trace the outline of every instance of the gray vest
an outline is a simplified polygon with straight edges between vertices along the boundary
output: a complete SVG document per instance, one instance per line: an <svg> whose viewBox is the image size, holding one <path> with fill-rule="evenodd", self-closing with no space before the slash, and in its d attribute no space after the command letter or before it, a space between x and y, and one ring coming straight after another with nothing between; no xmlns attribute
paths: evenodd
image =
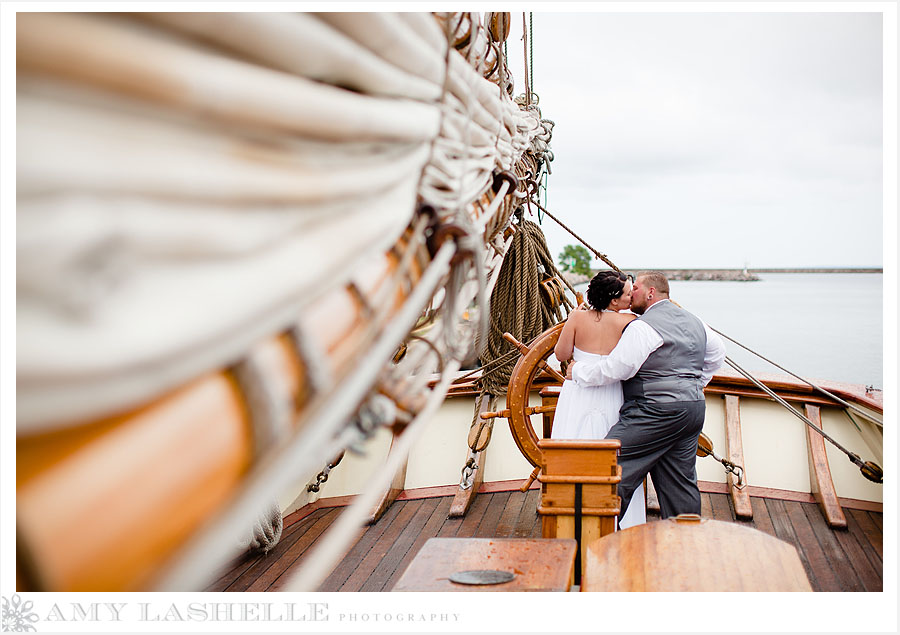
<svg viewBox="0 0 900 635"><path fill-rule="evenodd" d="M635 400L647 403L666 403L684 401L695 401L704 399L701 377L707 341L704 325L697 317L670 302L660 302L639 318L656 330L663 339L663 344L648 357L635 376L622 383L625 402Z"/></svg>

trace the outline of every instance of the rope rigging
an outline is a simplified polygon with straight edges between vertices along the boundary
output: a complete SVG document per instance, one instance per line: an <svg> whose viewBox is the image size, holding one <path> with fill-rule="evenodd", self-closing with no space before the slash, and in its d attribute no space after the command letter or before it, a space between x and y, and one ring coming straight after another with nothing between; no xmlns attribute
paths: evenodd
<svg viewBox="0 0 900 635"><path fill-rule="evenodd" d="M523 50L525 73L525 86L526 104L531 104L531 84L529 80L529 74L527 70L529 67L528 52L527 48L528 42L527 43L528 37L525 32L526 28L525 17L524 11L522 15L523 25L523 33L522 37L523 43Z"/></svg>
<svg viewBox="0 0 900 635"><path fill-rule="evenodd" d="M852 404L844 400L823 388L812 383L787 369L727 335L711 327L713 331L744 349L776 367L784 372L805 383L817 391L836 401L845 407L856 412L875 423L880 427L883 427L883 421Z"/></svg>
<svg viewBox="0 0 900 635"><path fill-rule="evenodd" d="M528 61L529 87L533 87L534 83L533 72L533 13L529 11L528 31L529 29L528 40L529 50Z"/></svg>
<svg viewBox="0 0 900 635"><path fill-rule="evenodd" d="M621 269L612 262L608 256L598 251L589 244L544 207L537 203L535 203L536 206L580 242L598 258L608 265L614 270L621 273Z"/></svg>

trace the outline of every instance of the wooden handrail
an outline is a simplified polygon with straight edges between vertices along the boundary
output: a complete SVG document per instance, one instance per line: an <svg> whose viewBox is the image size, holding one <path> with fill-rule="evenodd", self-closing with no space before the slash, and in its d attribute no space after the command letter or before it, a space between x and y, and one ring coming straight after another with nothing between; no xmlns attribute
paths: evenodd
<svg viewBox="0 0 900 635"><path fill-rule="evenodd" d="M808 385L784 374L757 374L758 379L788 401L840 407L839 403L819 393ZM828 390L844 400L870 409L879 414L883 414L883 401L880 390L876 393L867 393L864 385L833 382L819 382ZM738 396L770 399L743 376L717 373L705 389L705 394L729 394ZM478 388L476 380L480 377L479 373L469 375L463 382L451 386L448 397L476 395ZM533 385L537 390L559 384L549 375L542 373L535 378Z"/></svg>

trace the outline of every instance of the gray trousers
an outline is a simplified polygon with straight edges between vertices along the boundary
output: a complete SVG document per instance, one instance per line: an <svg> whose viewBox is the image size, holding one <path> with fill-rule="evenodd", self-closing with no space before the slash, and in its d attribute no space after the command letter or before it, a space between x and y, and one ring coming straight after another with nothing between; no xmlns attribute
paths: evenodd
<svg viewBox="0 0 900 635"><path fill-rule="evenodd" d="M619 460L622 470L622 478L617 492L622 499L619 521L627 509L635 490L649 472L659 499L661 515L663 519L683 513L701 513L700 494L696 477L696 453L698 440L705 418L705 400L655 404L626 401L620 410L620 420L610 430L606 437L621 440Z"/></svg>

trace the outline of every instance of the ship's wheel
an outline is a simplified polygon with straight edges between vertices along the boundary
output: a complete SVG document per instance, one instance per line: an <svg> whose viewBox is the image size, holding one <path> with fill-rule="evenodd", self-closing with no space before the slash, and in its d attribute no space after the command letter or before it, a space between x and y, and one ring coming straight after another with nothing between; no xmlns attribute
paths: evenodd
<svg viewBox="0 0 900 635"><path fill-rule="evenodd" d="M564 323L560 323L546 330L535 339L529 347L520 343L507 333L503 336L518 348L522 354L513 370L509 381L507 395L507 409L500 413L494 414L508 418L513 439L525 458L536 468L541 467L541 451L538 445L540 439L531 421L531 415L552 412L556 406L529 406L529 399L535 380L542 372L546 372L561 385L564 379L562 375L548 364L547 360L554 350Z"/></svg>
<svg viewBox="0 0 900 635"><path fill-rule="evenodd" d="M564 324L564 321L542 332L528 347L506 332L503 336L520 350L521 356L513 370L509 381L507 395L507 409L497 413L485 413L482 418L503 417L508 419L513 439L524 457L537 469L542 465L542 453L538 445L540 438L531 421L531 415L548 413L556 410L554 405L529 406L529 397L534 387L535 380L544 372L557 381L551 383L563 384L564 377L546 362L553 352ZM714 454L711 440L701 432L696 456L702 457L709 455L718 460L722 460Z"/></svg>

